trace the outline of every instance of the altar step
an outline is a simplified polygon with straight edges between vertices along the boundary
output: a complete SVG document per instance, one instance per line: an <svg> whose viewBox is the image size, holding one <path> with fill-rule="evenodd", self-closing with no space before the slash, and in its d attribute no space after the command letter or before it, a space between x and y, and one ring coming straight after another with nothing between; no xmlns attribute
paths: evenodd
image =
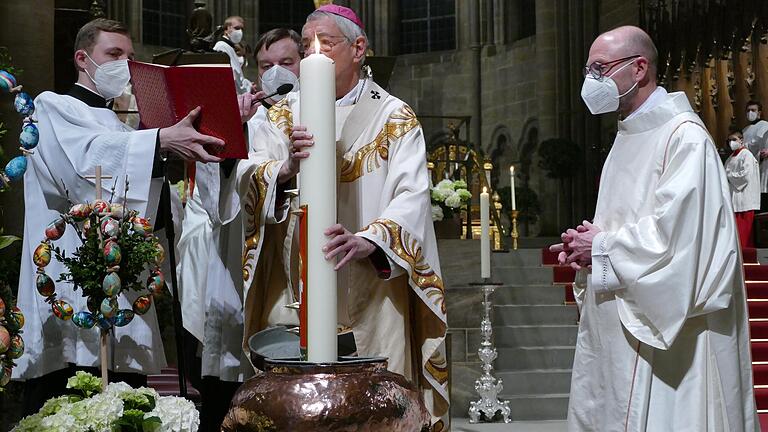
<svg viewBox="0 0 768 432"><path fill-rule="evenodd" d="M180 396L180 392L178 370L174 367L168 367L161 370L161 373L156 375L149 375L147 378L147 383L148 387L155 389L160 396ZM199 392L187 379L187 398L199 405L201 401L201 397Z"/></svg>

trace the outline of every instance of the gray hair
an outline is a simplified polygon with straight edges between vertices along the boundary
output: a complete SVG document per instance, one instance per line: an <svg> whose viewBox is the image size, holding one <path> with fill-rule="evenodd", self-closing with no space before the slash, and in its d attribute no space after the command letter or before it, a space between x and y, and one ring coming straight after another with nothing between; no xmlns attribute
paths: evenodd
<svg viewBox="0 0 768 432"><path fill-rule="evenodd" d="M325 17L333 19L345 38L352 42L354 42L358 37L363 36L367 49L369 45L369 40L364 30L350 20L341 16L323 11L315 10L307 17L306 22L308 22ZM365 52L363 58L363 65L365 61Z"/></svg>

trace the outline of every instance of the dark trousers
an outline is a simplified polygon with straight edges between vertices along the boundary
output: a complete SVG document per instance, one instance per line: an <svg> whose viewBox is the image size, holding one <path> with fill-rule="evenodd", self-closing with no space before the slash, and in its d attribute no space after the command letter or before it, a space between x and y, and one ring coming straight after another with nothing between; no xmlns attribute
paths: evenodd
<svg viewBox="0 0 768 432"><path fill-rule="evenodd" d="M67 380L74 375L76 371L84 371L98 377L101 376L100 369L93 367L82 367L71 364L66 368L52 372L37 378L27 380L24 385L24 416L36 413L48 399L64 395L73 393L73 389L66 389ZM116 382L123 381L135 388L147 385L147 379L146 375L135 373L118 373L109 371L109 382Z"/></svg>

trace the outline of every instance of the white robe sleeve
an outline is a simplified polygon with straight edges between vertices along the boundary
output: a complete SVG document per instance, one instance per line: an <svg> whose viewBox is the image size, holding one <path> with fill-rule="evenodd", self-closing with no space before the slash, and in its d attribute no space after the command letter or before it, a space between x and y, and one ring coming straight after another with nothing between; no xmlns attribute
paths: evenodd
<svg viewBox="0 0 768 432"><path fill-rule="evenodd" d="M223 41L219 41L214 45L213 50L225 53L229 56L237 93L242 94L250 92L253 83L245 77L236 52L230 45Z"/></svg>
<svg viewBox="0 0 768 432"><path fill-rule="evenodd" d="M701 127L694 125L683 125L674 136L669 146L664 169L655 192L655 211L633 223L627 223L614 232L606 232L595 239L596 253L605 255L605 259L599 256L593 262L592 287L604 285L603 278L615 277L617 305L622 323L633 336L644 343L660 349L669 349L687 318L713 312L727 307L731 301L733 273L739 269L735 229L728 191L719 159L709 136Z"/></svg>
<svg viewBox="0 0 768 432"><path fill-rule="evenodd" d="M725 169L728 181L734 189L741 191L746 187L752 172L751 165L747 165L745 158L736 156L729 159Z"/></svg>

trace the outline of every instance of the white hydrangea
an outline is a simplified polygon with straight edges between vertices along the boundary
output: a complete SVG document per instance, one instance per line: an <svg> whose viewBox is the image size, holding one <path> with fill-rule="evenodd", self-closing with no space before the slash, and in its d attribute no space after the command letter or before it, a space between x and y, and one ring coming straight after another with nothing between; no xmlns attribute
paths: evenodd
<svg viewBox="0 0 768 432"><path fill-rule="evenodd" d="M88 428L82 425L76 418L76 417L68 413L66 409L62 409L54 415L48 416L42 419L40 425L42 428L39 432L88 432Z"/></svg>
<svg viewBox="0 0 768 432"><path fill-rule="evenodd" d="M92 430L98 432L107 432L112 430L111 425L123 415L123 402L116 394L110 393L101 393L75 403L70 406L69 413L76 418L79 424L85 425Z"/></svg>
<svg viewBox="0 0 768 432"><path fill-rule="evenodd" d="M459 194L455 192L452 193L452 194L448 196L445 200L445 205L452 208L459 208L461 205L461 198Z"/></svg>
<svg viewBox="0 0 768 432"><path fill-rule="evenodd" d="M441 202L442 202L449 196L453 193L453 191L449 189L441 189L436 187L431 190L431 198L436 201Z"/></svg>
<svg viewBox="0 0 768 432"><path fill-rule="evenodd" d="M192 402L183 398L172 396L158 398L154 411L145 414L145 418L156 416L160 418L162 422L162 426L158 432L197 432L200 424L199 413Z"/></svg>
<svg viewBox="0 0 768 432"><path fill-rule="evenodd" d="M436 189L443 190L450 190L450 191L454 190L454 182L448 179L445 179L441 181L435 186Z"/></svg>
<svg viewBox="0 0 768 432"><path fill-rule="evenodd" d="M444 214L442 209L439 205L433 204L431 206L432 221L442 221L444 218Z"/></svg>
<svg viewBox="0 0 768 432"><path fill-rule="evenodd" d="M111 394L118 397L125 392L130 392L132 393L136 391L131 386L124 382L114 382L108 384L104 393L107 394Z"/></svg>

